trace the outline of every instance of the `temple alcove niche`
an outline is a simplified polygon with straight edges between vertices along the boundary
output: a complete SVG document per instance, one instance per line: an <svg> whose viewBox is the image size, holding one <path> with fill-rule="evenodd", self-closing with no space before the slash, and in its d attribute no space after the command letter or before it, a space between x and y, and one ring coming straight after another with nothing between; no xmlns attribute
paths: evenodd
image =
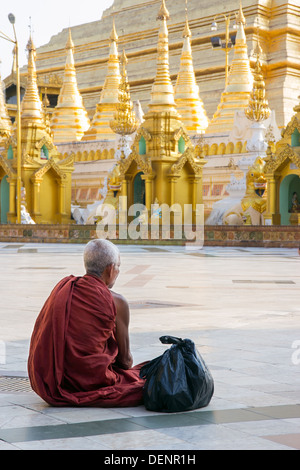
<svg viewBox="0 0 300 470"><path fill-rule="evenodd" d="M279 203L279 207L281 219L281 225L288 225L292 224L298 225L298 213L300 216L300 179L298 175L290 174L285 176L280 185Z"/></svg>
<svg viewBox="0 0 300 470"><path fill-rule="evenodd" d="M275 154L269 149L266 160L265 171L265 176L267 180L267 211L265 215L265 223L275 225L300 225L300 128L300 104L294 107L295 114L287 126L282 132L282 138L277 142Z"/></svg>

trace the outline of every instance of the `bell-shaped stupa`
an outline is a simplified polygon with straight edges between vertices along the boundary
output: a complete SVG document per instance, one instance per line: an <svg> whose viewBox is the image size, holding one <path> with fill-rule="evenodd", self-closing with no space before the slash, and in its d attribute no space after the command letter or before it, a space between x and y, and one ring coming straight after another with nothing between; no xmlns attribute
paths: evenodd
<svg viewBox="0 0 300 470"><path fill-rule="evenodd" d="M228 77L228 82L224 92L221 94L221 101L218 106L217 110L214 115L206 130L206 134L229 134L233 127L235 114L236 111L244 110L248 105L250 94L252 90L253 78L250 66L250 62L248 56L246 39L244 27L245 23L245 19L241 4L236 18L237 30L234 49L234 54Z"/></svg>
<svg viewBox="0 0 300 470"><path fill-rule="evenodd" d="M69 34L66 46L67 54L62 87L58 98L58 102L52 115L51 124L51 130L53 134L54 143L59 143L76 141L80 141L85 132L89 127L90 123L85 106L84 108L82 97L78 89L74 59L74 44L71 35L71 31L69 28Z"/></svg>
<svg viewBox="0 0 300 470"><path fill-rule="evenodd" d="M191 44L191 39L192 35L190 30L187 15L186 18L186 22L183 34L184 39L181 58L180 67L175 88L175 102L177 106L177 110L181 116L182 120L189 135L199 134L204 132L208 125L208 120L204 106L199 94L199 88L196 81L193 63Z"/></svg>
<svg viewBox="0 0 300 470"><path fill-rule="evenodd" d="M110 38L110 50L108 62L108 69L105 81L100 96L100 100L96 107L96 111L93 117L91 124L82 139L83 141L98 140L108 140L115 141L116 136L110 126L110 122L114 119L114 115L116 111L119 100L119 87L121 80L118 50L117 44L118 40L114 20L113 22L113 26Z"/></svg>

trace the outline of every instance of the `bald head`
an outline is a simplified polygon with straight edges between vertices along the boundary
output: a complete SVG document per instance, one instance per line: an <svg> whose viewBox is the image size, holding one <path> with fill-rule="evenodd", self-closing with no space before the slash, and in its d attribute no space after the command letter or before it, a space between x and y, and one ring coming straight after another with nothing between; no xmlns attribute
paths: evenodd
<svg viewBox="0 0 300 470"><path fill-rule="evenodd" d="M89 241L84 250L84 264L87 274L93 274L99 277L101 277L108 266L113 265L119 265L120 254L118 248L111 242L107 240L103 239L96 239Z"/></svg>

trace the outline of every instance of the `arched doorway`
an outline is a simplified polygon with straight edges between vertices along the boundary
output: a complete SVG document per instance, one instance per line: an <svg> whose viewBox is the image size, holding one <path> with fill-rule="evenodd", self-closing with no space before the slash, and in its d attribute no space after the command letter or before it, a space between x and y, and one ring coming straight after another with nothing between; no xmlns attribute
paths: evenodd
<svg viewBox="0 0 300 470"><path fill-rule="evenodd" d="M290 225L290 218L291 214L292 206L293 195L298 197L299 202L300 204L300 180L299 176L294 174L290 174L283 179L280 186L280 205L281 225Z"/></svg>
<svg viewBox="0 0 300 470"><path fill-rule="evenodd" d="M145 182L142 178L143 172L138 172L134 178L133 185L133 200L134 204L141 204L145 205Z"/></svg>
<svg viewBox="0 0 300 470"><path fill-rule="evenodd" d="M9 184L7 181L8 176L6 174L2 179L0 183L0 206L1 220L1 224L6 224L7 222L7 214L9 211Z"/></svg>

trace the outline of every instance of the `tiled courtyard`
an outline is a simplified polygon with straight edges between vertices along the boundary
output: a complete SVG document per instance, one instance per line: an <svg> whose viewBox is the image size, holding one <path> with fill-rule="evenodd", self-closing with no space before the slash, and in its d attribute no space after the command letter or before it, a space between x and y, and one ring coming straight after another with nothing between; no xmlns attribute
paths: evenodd
<svg viewBox="0 0 300 470"><path fill-rule="evenodd" d="M99 408L53 408L44 403L30 388L27 376L26 365L30 336L36 318L42 305L57 281L69 274L84 274L82 255L84 244L29 244L2 242L0 246L0 283L1 289L0 326L0 450L11 449L96 449L105 451L141 449L155 450L240 449L291 450L300 449L300 259L297 249L205 247L201 250L191 251L181 247L120 245L121 257L121 273L114 288L128 299L131 309L130 339L135 364L153 358L164 352L166 347L159 342L160 335L167 334L193 339L211 371L215 382L215 395L207 408L184 413L168 414L149 412L144 407L103 409Z"/></svg>

